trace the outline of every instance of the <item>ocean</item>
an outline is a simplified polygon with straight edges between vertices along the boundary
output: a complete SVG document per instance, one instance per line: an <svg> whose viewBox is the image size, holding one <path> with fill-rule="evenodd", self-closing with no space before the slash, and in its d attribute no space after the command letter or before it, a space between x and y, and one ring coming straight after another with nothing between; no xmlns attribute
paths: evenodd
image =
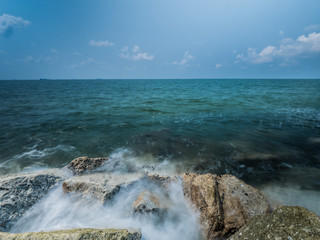
<svg viewBox="0 0 320 240"><path fill-rule="evenodd" d="M40 169L63 167L73 159L80 156L94 157L109 156L116 160L112 166L116 170L154 172L168 174L178 174L188 171L201 173L232 174L261 190L274 204L300 205L320 214L320 80L300 79L170 79L142 80L30 80L0 81L0 174L36 171Z"/></svg>

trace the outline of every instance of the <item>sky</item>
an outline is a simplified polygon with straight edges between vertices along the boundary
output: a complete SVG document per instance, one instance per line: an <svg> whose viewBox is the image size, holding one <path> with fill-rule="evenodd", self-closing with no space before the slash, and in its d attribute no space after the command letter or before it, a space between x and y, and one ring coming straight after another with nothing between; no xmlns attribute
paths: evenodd
<svg viewBox="0 0 320 240"><path fill-rule="evenodd" d="M320 78L320 0L137 0L0 0L0 79L83 79L180 78Z"/></svg>

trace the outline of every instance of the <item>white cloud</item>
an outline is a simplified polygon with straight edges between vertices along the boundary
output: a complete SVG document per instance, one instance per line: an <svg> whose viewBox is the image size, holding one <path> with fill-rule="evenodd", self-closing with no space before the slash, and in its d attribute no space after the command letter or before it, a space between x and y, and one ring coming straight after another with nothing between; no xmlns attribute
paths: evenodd
<svg viewBox="0 0 320 240"><path fill-rule="evenodd" d="M179 61L176 61L172 62L172 64L177 65L185 65L186 63L194 58L189 52L190 51L186 51L183 58Z"/></svg>
<svg viewBox="0 0 320 240"><path fill-rule="evenodd" d="M271 45L266 47L259 52L253 48L248 49L247 55L242 54L238 54L235 59L239 59L257 64L266 63L271 62L277 59L281 59L290 60L295 57L303 55L312 55L320 53L320 33L313 32L307 35L301 35L295 40L288 38L283 39L280 45L276 47Z"/></svg>
<svg viewBox="0 0 320 240"><path fill-rule="evenodd" d="M55 49L53 48L49 51L52 53L56 53L59 52Z"/></svg>
<svg viewBox="0 0 320 240"><path fill-rule="evenodd" d="M125 59L137 61L142 60L148 61L152 61L154 59L154 55L149 54L146 52L142 52L142 50L139 46L135 45L130 52L128 46L123 47L121 51L123 52L120 55L120 57Z"/></svg>
<svg viewBox="0 0 320 240"><path fill-rule="evenodd" d="M124 46L121 51L124 52L128 52L128 48L129 50L128 46Z"/></svg>
<svg viewBox="0 0 320 240"><path fill-rule="evenodd" d="M320 30L320 25L318 24L312 24L314 25L310 25L304 28L306 29L303 29L307 32L312 32Z"/></svg>
<svg viewBox="0 0 320 240"><path fill-rule="evenodd" d="M224 65L222 64L216 64L216 69L218 69L222 67Z"/></svg>
<svg viewBox="0 0 320 240"><path fill-rule="evenodd" d="M132 50L134 53L141 51L140 47L135 45Z"/></svg>
<svg viewBox="0 0 320 240"><path fill-rule="evenodd" d="M104 65L108 65L107 64L106 62L97 61L91 58L89 58L85 60L80 62L79 64L74 64L69 67L72 68L77 68L86 66L90 64Z"/></svg>
<svg viewBox="0 0 320 240"><path fill-rule="evenodd" d="M101 47L103 47L114 46L114 43L107 40L103 41L100 41L90 40L89 43L90 46Z"/></svg>
<svg viewBox="0 0 320 240"><path fill-rule="evenodd" d="M53 59L51 57L47 56L40 56L38 57L28 56L22 59L18 59L17 61L29 64L39 64L45 62L52 61Z"/></svg>
<svg viewBox="0 0 320 240"><path fill-rule="evenodd" d="M0 35L2 35L8 37L13 33L14 28L27 26L31 24L31 22L23 19L23 18L7 14L4 14L0 16Z"/></svg>
<svg viewBox="0 0 320 240"><path fill-rule="evenodd" d="M283 36L284 35L284 31L280 30L279 31L279 35Z"/></svg>
<svg viewBox="0 0 320 240"><path fill-rule="evenodd" d="M138 53L135 55L133 55L132 59L135 60L143 60L152 61L154 58L154 56L152 55L147 54L149 53Z"/></svg>
<svg viewBox="0 0 320 240"><path fill-rule="evenodd" d="M121 52L120 57L126 59L131 59L131 57L130 53L122 53Z"/></svg>
<svg viewBox="0 0 320 240"><path fill-rule="evenodd" d="M78 56L82 56L82 54L78 52L73 52L74 55Z"/></svg>
<svg viewBox="0 0 320 240"><path fill-rule="evenodd" d="M320 51L320 33L312 32L314 33L310 33L307 37L304 35L298 37L297 41L303 43L306 50L308 50L312 52L319 53Z"/></svg>

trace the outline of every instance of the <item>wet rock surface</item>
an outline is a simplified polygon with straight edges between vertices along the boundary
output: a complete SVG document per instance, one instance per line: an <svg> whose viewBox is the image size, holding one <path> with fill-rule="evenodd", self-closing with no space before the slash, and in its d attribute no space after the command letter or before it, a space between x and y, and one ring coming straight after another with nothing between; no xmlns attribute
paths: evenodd
<svg viewBox="0 0 320 240"><path fill-rule="evenodd" d="M160 195L154 192L148 191L144 191L139 194L137 198L133 204L133 214L136 216L149 215L153 215L153 218L157 219L157 222L161 222L168 212L168 199L164 199L164 196L160 196Z"/></svg>
<svg viewBox="0 0 320 240"><path fill-rule="evenodd" d="M23 214L43 197L47 194L50 188L63 179L62 173L55 169L31 173L15 175L5 175L0 177L0 230L7 231Z"/></svg>
<svg viewBox="0 0 320 240"><path fill-rule="evenodd" d="M100 240L137 240L141 239L141 234L140 230L116 229L74 229L70 230L66 230L47 232L26 233L16 234L8 233L4 233L0 232L0 239L3 240L60 240L64 240L68 239L73 240L93 240L91 239Z"/></svg>
<svg viewBox="0 0 320 240"><path fill-rule="evenodd" d="M97 158L79 157L71 161L67 167L73 174L78 175L76 174L81 174L89 172L99 167L106 161L110 158L107 157Z"/></svg>
<svg viewBox="0 0 320 240"><path fill-rule="evenodd" d="M183 189L185 196L189 199L191 203L200 213L200 219L204 239L216 239L229 237L233 234L251 218L257 215L265 214L270 211L268 202L258 190L246 184L242 181L231 175L217 175L209 174L201 175L193 173L185 173L183 176Z"/></svg>
<svg viewBox="0 0 320 240"><path fill-rule="evenodd" d="M304 208L300 207L282 206L277 208L273 213L261 216L257 216L253 218L236 233L236 234L229 238L229 240L257 240L255 239L264 240L311 240L320 239L320 219L318 215Z"/></svg>
<svg viewBox="0 0 320 240"><path fill-rule="evenodd" d="M63 182L62 186L64 193L72 192L76 192L86 196L92 196L99 200L103 203L108 200L112 198L115 194L119 192L121 188L125 188L131 185L140 180L144 176L141 174L129 174L113 175L102 173L94 173L96 174L81 175L70 178Z"/></svg>
<svg viewBox="0 0 320 240"><path fill-rule="evenodd" d="M161 205L160 199L153 193L149 191L142 191L144 192L140 193L133 205L134 212L139 213L157 212L162 208Z"/></svg>
<svg viewBox="0 0 320 240"><path fill-rule="evenodd" d="M282 239L281 231L287 228L303 228L302 235L288 235L286 239L317 239L315 238L306 238L310 235L318 237L319 231L319 216L305 215L303 208L291 209L280 208L276 211L277 215L269 214L260 218L255 216L264 215L270 212L270 207L268 202L258 190L231 175L222 175L187 173L179 176L168 176L140 173L129 173L89 172L104 163L97 157L97 162L88 167L74 165L74 175L69 175L58 169L47 170L33 173L0 176L0 231L8 231L21 216L44 196L58 182L62 182L62 191L67 194L72 192L79 195L68 195L83 198L89 198L102 205L108 201L120 199L115 195L123 197L126 193L136 189L128 207L128 215L139 221L152 221L157 225L165 224L167 220L172 221L179 219L178 211L182 202L175 202L173 198L169 196L169 191L173 191L172 184L177 184L180 188L173 188L180 193L183 200L183 195L192 208L199 213L199 217L202 233L201 239L248 239ZM134 235L123 234L125 230L114 230L111 235L107 230L91 229L79 229L42 233L30 233L18 234L0 233L0 239L117 239L141 239L141 233L136 231ZM270 224L275 228L278 235L269 234L272 238L264 238L264 233L268 233ZM77 158L78 163L87 163L88 158ZM304 220L303 224L294 220L289 226L291 220L296 218ZM278 219L292 219L282 222ZM258 219L252 223L251 218ZM262 230L254 231L257 227Z"/></svg>

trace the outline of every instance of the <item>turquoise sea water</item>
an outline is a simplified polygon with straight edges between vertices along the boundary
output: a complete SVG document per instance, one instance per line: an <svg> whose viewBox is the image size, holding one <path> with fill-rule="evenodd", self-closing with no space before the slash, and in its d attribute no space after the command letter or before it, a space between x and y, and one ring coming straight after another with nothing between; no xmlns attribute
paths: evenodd
<svg viewBox="0 0 320 240"><path fill-rule="evenodd" d="M303 191L306 197L310 193L319 197L320 187L320 80L228 79L210 79L204 80L184 79L179 80L76 80L0 81L0 174L35 170L41 168L62 167L76 157L81 156L98 157L107 155L120 158L118 165L126 165L128 161L139 162L139 166L147 171L167 171L175 173L189 171L233 174L277 198L287 194L294 198ZM310 200L311 208L320 212L320 206ZM308 199L300 200L308 203ZM299 203L300 199L294 200Z"/></svg>

